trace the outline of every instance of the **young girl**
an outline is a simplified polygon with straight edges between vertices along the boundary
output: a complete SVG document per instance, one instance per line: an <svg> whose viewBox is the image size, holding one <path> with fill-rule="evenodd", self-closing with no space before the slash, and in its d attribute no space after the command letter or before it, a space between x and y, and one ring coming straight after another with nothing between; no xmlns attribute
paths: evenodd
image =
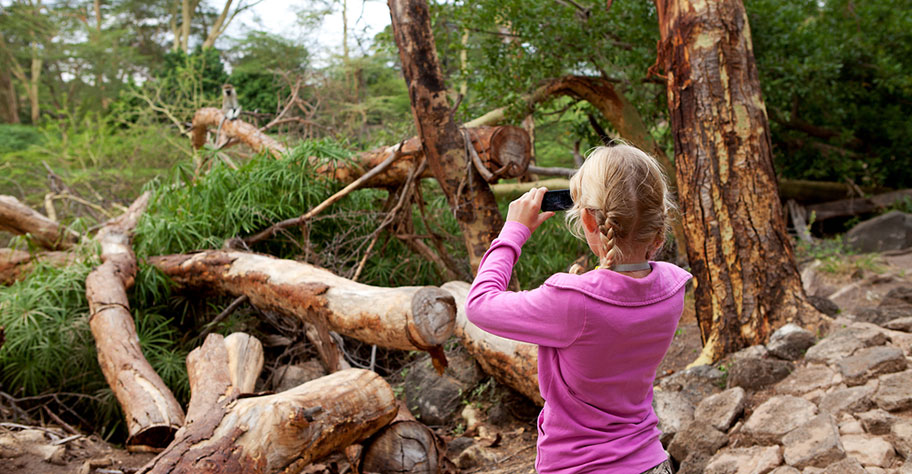
<svg viewBox="0 0 912 474"><path fill-rule="evenodd" d="M654 375L672 340L683 307L685 284L692 275L670 263L648 261L663 245L671 204L664 175L654 158L630 145L596 148L569 182L574 206L567 213L568 225L576 235L583 234L591 249L600 259L600 267L583 275L556 273L537 289L517 293L505 291L522 246L538 226L554 214L539 211L545 188L535 188L510 204L505 225L482 260L466 302L467 318L484 330L503 337L539 345L538 371L540 391L545 403L539 418L536 469L541 473L672 473L652 408Z"/></svg>

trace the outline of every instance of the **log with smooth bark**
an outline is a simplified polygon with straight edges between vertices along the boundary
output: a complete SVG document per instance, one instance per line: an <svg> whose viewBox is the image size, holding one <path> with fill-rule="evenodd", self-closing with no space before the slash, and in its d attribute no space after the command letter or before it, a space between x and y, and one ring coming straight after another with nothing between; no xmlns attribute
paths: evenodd
<svg viewBox="0 0 912 474"><path fill-rule="evenodd" d="M461 340L465 348L475 359L486 373L492 376L499 382L507 385L541 406L544 402L539 391L537 371L538 365L538 353L536 345L512 340L497 336L480 329L468 320L465 313L465 304L470 287L468 283L460 281L452 281L440 286L454 297L457 309L456 324L456 334Z"/></svg>
<svg viewBox="0 0 912 474"><path fill-rule="evenodd" d="M103 263L92 271L86 279L86 295L90 310L89 325L96 343L99 365L125 415L128 434L127 446L136 449L141 446L159 448L168 445L175 431L184 423L184 415L174 396L142 354L126 291L133 283L136 272L136 261L130 244L132 231L148 202L149 194L145 193L131 205L127 212L101 229L96 237L102 248L101 256Z"/></svg>
<svg viewBox="0 0 912 474"><path fill-rule="evenodd" d="M193 254L152 257L149 261L170 277L178 287L189 289L208 289L236 296L247 295L252 305L299 318L364 342L387 348L405 350L427 350L434 354L453 332L456 309L450 293L435 287L408 287L386 288L357 283L306 263L239 251L210 250Z"/></svg>
<svg viewBox="0 0 912 474"><path fill-rule="evenodd" d="M220 109L209 107L197 110L192 120L191 137L192 146L198 149L205 145L209 129L217 130L221 123L221 134L227 137L239 140L258 153L269 153L275 158L280 158L286 153L286 148L276 140L262 132L255 126L239 119L231 120L224 120L224 115Z"/></svg>
<svg viewBox="0 0 912 474"><path fill-rule="evenodd" d="M655 0L661 36L658 61L667 75L667 100L674 137L678 190L689 264L696 279L695 296L696 311L704 349L694 364L711 363L738 349L764 343L774 330L790 322L814 330L825 324L827 319L808 303L800 279L780 202L772 157L769 127L753 53L748 18L741 0L698 1L694 0Z"/></svg>
<svg viewBox="0 0 912 474"><path fill-rule="evenodd" d="M24 279L34 268L38 263L47 264L56 267L63 267L74 261L76 257L74 253L66 251L60 251L30 252L22 250L5 248L0 248L0 285L9 285L17 281Z"/></svg>
<svg viewBox="0 0 912 474"><path fill-rule="evenodd" d="M80 239L77 234L55 222L22 203L13 196L5 195L0 195L0 230L7 231L16 234L30 234L36 243L47 249L56 250L63 250L71 247Z"/></svg>
<svg viewBox="0 0 912 474"><path fill-rule="evenodd" d="M391 387L375 373L358 369L343 370L274 395L240 398L242 394L250 391L262 365L262 348L255 339L243 334L231 341L235 334L225 338L214 334L207 337L203 346L193 351L187 361L192 393L187 423L178 434L176 440L139 472L146 473L274 473L291 465L306 465L330 453L366 438L388 423L396 414L396 399Z"/></svg>

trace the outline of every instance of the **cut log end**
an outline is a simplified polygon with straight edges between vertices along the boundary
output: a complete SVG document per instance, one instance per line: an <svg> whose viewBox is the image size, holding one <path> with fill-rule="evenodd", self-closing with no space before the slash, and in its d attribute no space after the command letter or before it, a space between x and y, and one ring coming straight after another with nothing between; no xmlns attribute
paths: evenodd
<svg viewBox="0 0 912 474"><path fill-rule="evenodd" d="M446 448L440 439L436 437L432 431L418 421L395 421L366 443L362 455L360 466L363 472L385 472L440 473L445 464L445 458Z"/></svg>
<svg viewBox="0 0 912 474"><path fill-rule="evenodd" d="M500 178L506 179L519 177L525 173L531 159L531 144L528 133L521 128L509 126L498 127L492 136L490 145L491 153L503 170L499 175Z"/></svg>
<svg viewBox="0 0 912 474"><path fill-rule="evenodd" d="M456 305L454 298L448 291L435 287L425 287L418 290L412 298L411 315L409 322L408 332L415 345L423 349L443 345L453 332L455 327Z"/></svg>

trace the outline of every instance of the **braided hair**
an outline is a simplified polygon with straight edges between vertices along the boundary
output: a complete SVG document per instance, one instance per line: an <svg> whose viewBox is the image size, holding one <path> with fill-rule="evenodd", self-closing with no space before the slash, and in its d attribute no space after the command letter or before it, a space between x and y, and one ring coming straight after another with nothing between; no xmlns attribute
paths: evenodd
<svg viewBox="0 0 912 474"><path fill-rule="evenodd" d="M669 226L668 217L674 206L669 193L666 178L656 160L638 148L622 143L612 146L594 148L584 163L571 179L569 188L575 205L567 212L567 223L572 233L579 237L583 234L580 216L583 209L587 209L594 217L600 234L601 256L600 266L609 268L623 259L623 248L628 248L630 244L650 242L667 233Z"/></svg>

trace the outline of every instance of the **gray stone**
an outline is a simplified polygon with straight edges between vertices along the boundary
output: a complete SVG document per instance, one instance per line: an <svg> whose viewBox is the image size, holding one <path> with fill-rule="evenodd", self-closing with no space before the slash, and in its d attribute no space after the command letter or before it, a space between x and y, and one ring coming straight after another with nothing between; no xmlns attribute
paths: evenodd
<svg viewBox="0 0 912 474"><path fill-rule="evenodd" d="M762 474L770 472L781 464L782 460L781 450L780 446L771 446L767 447L756 446L745 448L727 448L715 454L707 464L704 472L708 474Z"/></svg>
<svg viewBox="0 0 912 474"><path fill-rule="evenodd" d="M447 423L460 407L463 392L471 388L446 372L442 376L437 374L436 370L432 367L429 359L421 359L409 371L405 379L405 397L407 406L423 423L431 425L439 425Z"/></svg>
<svg viewBox="0 0 912 474"><path fill-rule="evenodd" d="M725 382L725 374L721 371L709 365L701 365L677 372L667 377L662 378L656 386L661 390L675 392L680 392L684 396L695 406L704 398L713 394L720 392Z"/></svg>
<svg viewBox="0 0 912 474"><path fill-rule="evenodd" d="M877 435L884 435L889 433L893 425L896 421L896 417L883 410L878 408L873 410L855 414L867 433Z"/></svg>
<svg viewBox="0 0 912 474"><path fill-rule="evenodd" d="M835 316L841 311L838 305L830 299L826 297L818 295L808 295L808 301L819 311L831 317Z"/></svg>
<svg viewBox="0 0 912 474"><path fill-rule="evenodd" d="M780 381L787 377L795 367L791 362L775 359L767 359L751 357L746 357L734 361L729 369L729 374L727 382L729 387L742 387L752 390L757 390Z"/></svg>
<svg viewBox="0 0 912 474"><path fill-rule="evenodd" d="M866 328L856 327L846 327L835 332L807 350L804 358L808 361L829 364L833 364L846 357L850 356L856 351L862 348L886 344L888 340L884 332L870 327Z"/></svg>
<svg viewBox="0 0 912 474"><path fill-rule="evenodd" d="M326 372L321 363L315 360L309 360L299 364L290 365L282 365L276 368L275 373L278 377L278 381L275 390L277 392L282 392L298 386L302 384L326 375Z"/></svg>
<svg viewBox="0 0 912 474"><path fill-rule="evenodd" d="M778 443L785 434L807 422L817 414L817 407L812 403L801 398L786 395L773 397L756 408L750 417L741 428L741 433L747 438L759 444Z"/></svg>
<svg viewBox="0 0 912 474"><path fill-rule="evenodd" d="M829 466L823 470L823 474L868 474L862 466L857 460L848 457Z"/></svg>
<svg viewBox="0 0 912 474"><path fill-rule="evenodd" d="M902 317L889 321L883 325L883 327L894 330L905 332L912 332L912 316L908 317Z"/></svg>
<svg viewBox="0 0 912 474"><path fill-rule="evenodd" d="M912 421L906 420L905 420L892 424L890 431L889 436L895 449L906 461L908 464L912 459Z"/></svg>
<svg viewBox="0 0 912 474"><path fill-rule="evenodd" d="M790 466L784 465L778 467L770 472L770 474L801 474L801 471Z"/></svg>
<svg viewBox="0 0 912 474"><path fill-rule="evenodd" d="M840 419L839 424L839 434L864 434L865 432L860 422L854 417L848 413L843 413Z"/></svg>
<svg viewBox="0 0 912 474"><path fill-rule="evenodd" d="M694 412L694 405L688 398L678 391L654 390L653 404L654 410L659 420L658 424L658 428L662 433L660 440L665 447L682 428L693 420Z"/></svg>
<svg viewBox="0 0 912 474"><path fill-rule="evenodd" d="M851 386L863 384L872 377L884 374L898 372L906 369L907 362L901 349L888 346L876 346L858 350L855 354L838 362L838 367L847 385Z"/></svg>
<svg viewBox="0 0 912 474"><path fill-rule="evenodd" d="M879 378L879 387L872 400L881 408L888 411L897 411L912 408L912 375L912 370L905 370L907 371L892 374L884 375Z"/></svg>
<svg viewBox="0 0 912 474"><path fill-rule="evenodd" d="M907 459L900 468L899 470L899 474L912 474L912 460L908 459Z"/></svg>
<svg viewBox="0 0 912 474"><path fill-rule="evenodd" d="M912 315L912 307L879 307L875 308L865 308L855 311L853 320L857 321L869 323L884 327L891 321Z"/></svg>
<svg viewBox="0 0 912 474"><path fill-rule="evenodd" d="M809 364L798 368L790 374L787 378L776 384L775 389L778 393L796 395L802 395L818 389L826 389L836 384L838 379L836 372L825 365L813 364Z"/></svg>
<svg viewBox="0 0 912 474"><path fill-rule="evenodd" d="M824 468L829 465L844 458L846 454L841 443L835 418L829 414L821 414L784 436L782 442L785 447L784 458L786 463L797 468L803 468L811 466Z"/></svg>
<svg viewBox="0 0 912 474"><path fill-rule="evenodd" d="M776 330L771 336L767 347L770 353L778 358L793 361L802 357L806 351L816 343L816 338L814 334L794 324L789 323Z"/></svg>
<svg viewBox="0 0 912 474"><path fill-rule="evenodd" d="M676 474L704 474L705 468L711 457L711 454L701 453L693 453L681 462L677 471Z"/></svg>
<svg viewBox="0 0 912 474"><path fill-rule="evenodd" d="M695 411L693 416L696 421L709 424L716 429L724 432L728 430L737 418L742 413L746 399L746 394L743 388L739 387L735 387L709 397L700 402Z"/></svg>
<svg viewBox="0 0 912 474"><path fill-rule="evenodd" d="M895 457L895 452L892 445L883 438L875 435L845 435L841 437L841 440L847 455L854 458L863 465L870 466L886 467L890 465Z"/></svg>
<svg viewBox="0 0 912 474"><path fill-rule="evenodd" d="M705 423L694 421L688 424L680 431L675 436L668 447L668 452L675 460L682 461L693 453L700 453L710 455L728 443L728 437L722 432Z"/></svg>
<svg viewBox="0 0 912 474"><path fill-rule="evenodd" d="M833 414L834 416L846 412L855 412L866 411L874 406L871 396L875 393L876 387L875 382L867 385L846 388L828 393L820 400L819 407L820 411Z"/></svg>
<svg viewBox="0 0 912 474"><path fill-rule="evenodd" d="M890 289L880 302L880 307L908 307L912 308L912 287L906 286Z"/></svg>
<svg viewBox="0 0 912 474"><path fill-rule="evenodd" d="M447 457L451 459L455 459L467 448L475 443L475 440L469 437L461 436L455 438L447 443Z"/></svg>
<svg viewBox="0 0 912 474"><path fill-rule="evenodd" d="M738 351L731 355L730 359L731 363L741 359L748 358L764 358L768 356L769 352L766 346L760 345L754 345Z"/></svg>
<svg viewBox="0 0 912 474"><path fill-rule="evenodd" d="M892 211L860 223L851 229L846 235L846 243L853 248L861 252L879 252L902 249L912 246L912 215L898 211Z"/></svg>

